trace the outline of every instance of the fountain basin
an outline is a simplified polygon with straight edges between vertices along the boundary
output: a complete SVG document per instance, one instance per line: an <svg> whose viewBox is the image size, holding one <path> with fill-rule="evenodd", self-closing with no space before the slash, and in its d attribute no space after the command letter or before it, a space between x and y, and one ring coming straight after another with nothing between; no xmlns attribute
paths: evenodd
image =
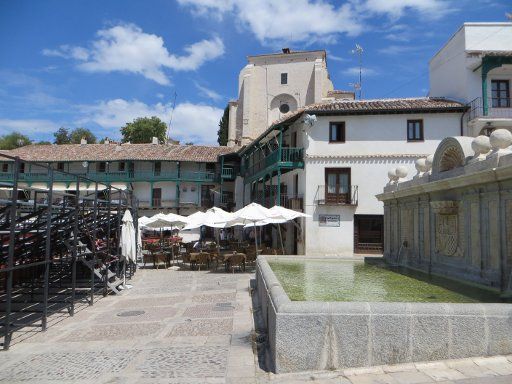
<svg viewBox="0 0 512 384"><path fill-rule="evenodd" d="M397 294L405 292L403 280L398 282L399 290L392 287L393 278L379 276L378 271L373 271L367 285L376 280L379 285L378 289L369 289L361 296L360 291L364 284L347 295L346 286L340 302L322 289L319 297L313 288L297 292L290 291L290 284L279 269L279 263L307 263L309 259L302 257L288 257L260 256L257 261L256 282L257 294L268 335L270 363L272 371L279 373L313 370L325 370L443 359L506 354L512 353L512 304L499 303L499 296L487 291L477 292L456 292L434 283L436 294L434 298L423 295L429 285L415 284L412 295ZM335 266L330 265L324 271L302 274L303 282L326 280L333 286L332 277L326 270L335 270ZM360 281L362 274L345 274L349 280ZM345 263L341 269L347 268L347 261L326 260L330 263ZM290 281L302 279L300 273L291 277ZM335 284L332 291L340 290ZM290 297L296 299L309 301L293 301ZM383 275L389 274L389 270L384 270ZM313 259L310 263L322 263ZM443 302L449 300L458 302Z"/></svg>

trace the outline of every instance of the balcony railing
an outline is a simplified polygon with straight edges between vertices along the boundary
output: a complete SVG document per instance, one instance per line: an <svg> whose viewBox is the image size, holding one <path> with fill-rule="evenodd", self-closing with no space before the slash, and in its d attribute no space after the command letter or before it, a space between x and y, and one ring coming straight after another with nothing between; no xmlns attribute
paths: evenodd
<svg viewBox="0 0 512 384"><path fill-rule="evenodd" d="M350 205L354 206L358 205L358 185L352 185L345 191L339 186L331 186L321 185L318 186L315 198L315 202L319 205Z"/></svg>
<svg viewBox="0 0 512 384"><path fill-rule="evenodd" d="M85 177L96 181L105 182L126 182L149 181L173 181L210 182L217 182L216 174L212 172L182 171L178 176L178 171L161 171L156 173L152 171L138 171L134 172L88 172L68 174L54 172L54 181L67 182L75 181L74 175ZM28 172L24 173L20 173L19 180L26 182L44 182L48 180L48 174L39 172ZM13 174L9 172L0 172L0 181L9 181L13 180Z"/></svg>
<svg viewBox="0 0 512 384"><path fill-rule="evenodd" d="M259 160L254 162L252 165L247 166L243 169L243 173L247 176L253 175L267 168L279 163L281 166L290 167L295 167L301 165L304 159L304 148L285 147L280 149L282 151L276 150Z"/></svg>
<svg viewBox="0 0 512 384"><path fill-rule="evenodd" d="M221 173L222 180L223 179L231 180L235 178L235 169L231 167L223 167Z"/></svg>
<svg viewBox="0 0 512 384"><path fill-rule="evenodd" d="M302 195L294 195L282 194L279 198L279 205L286 208L299 211L303 211L304 208ZM263 195L260 191L253 200L253 201L258 203L262 205L267 208L271 208L278 203L276 195L271 197L267 194L264 198Z"/></svg>
<svg viewBox="0 0 512 384"><path fill-rule="evenodd" d="M482 97L480 97L475 99L469 103L469 111L468 115L470 121L474 119L483 117L492 118L512 118L512 98L487 98L487 105L484 105L484 101Z"/></svg>

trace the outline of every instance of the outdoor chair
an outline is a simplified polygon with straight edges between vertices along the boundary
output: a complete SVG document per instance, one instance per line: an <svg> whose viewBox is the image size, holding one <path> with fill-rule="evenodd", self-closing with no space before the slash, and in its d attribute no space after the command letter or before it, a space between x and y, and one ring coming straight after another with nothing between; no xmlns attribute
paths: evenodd
<svg viewBox="0 0 512 384"><path fill-rule="evenodd" d="M201 265L206 266L206 268L209 268L210 258L210 254L206 252L201 252L197 255L195 264L198 266L198 270L202 269L201 268Z"/></svg>
<svg viewBox="0 0 512 384"><path fill-rule="evenodd" d="M245 271L245 269L246 255L242 253L236 253L229 257L229 267L231 270L234 274L234 270L237 266L240 270L241 271Z"/></svg>

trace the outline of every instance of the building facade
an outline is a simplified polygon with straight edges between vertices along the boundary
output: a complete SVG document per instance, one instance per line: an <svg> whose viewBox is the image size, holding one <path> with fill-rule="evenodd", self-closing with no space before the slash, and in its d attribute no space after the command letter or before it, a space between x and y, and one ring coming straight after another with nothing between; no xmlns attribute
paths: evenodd
<svg viewBox="0 0 512 384"><path fill-rule="evenodd" d="M429 63L430 73L430 95L446 97L461 101L469 105L468 112L465 117L468 129L465 135L474 136L481 134L489 134L492 130L501 128L512 129L511 85L512 81L512 23L465 23L436 54Z"/></svg>
<svg viewBox="0 0 512 384"><path fill-rule="evenodd" d="M272 122L277 120L286 114L308 105L335 98L355 98L352 92L334 91L327 68L327 56L325 50L313 51L300 51L296 52L285 48L282 53L253 56L248 56L248 63L241 71L239 75L238 100L229 102L229 115L228 146L247 145L257 138Z"/></svg>
<svg viewBox="0 0 512 384"><path fill-rule="evenodd" d="M54 176L53 189L73 191L77 186L70 181L75 179L67 177L66 173L83 176L85 182L78 188L87 190L89 184L86 178L122 189L132 190L139 203L139 215L151 215L158 212L173 212L185 215L223 203L219 189L221 182L221 172L218 161L219 155L231 153L232 149L225 147L191 146L156 144L121 144L117 143L89 144L83 140L82 144L68 145L30 145L6 152L12 156L18 156L25 161L20 171L21 185L44 189L48 186L48 172L34 163L50 164L57 171ZM1 163L0 181L9 182L13 176L12 161L5 161ZM24 196L28 201L34 196Z"/></svg>

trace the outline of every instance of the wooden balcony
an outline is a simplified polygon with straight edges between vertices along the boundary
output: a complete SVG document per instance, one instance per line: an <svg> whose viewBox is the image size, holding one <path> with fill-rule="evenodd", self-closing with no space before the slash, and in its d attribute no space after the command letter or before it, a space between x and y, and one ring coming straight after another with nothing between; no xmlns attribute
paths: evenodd
<svg viewBox="0 0 512 384"><path fill-rule="evenodd" d="M320 185L317 189L315 200L316 204L321 205L337 205L358 206L358 185L352 185L344 192L340 186L332 186Z"/></svg>

